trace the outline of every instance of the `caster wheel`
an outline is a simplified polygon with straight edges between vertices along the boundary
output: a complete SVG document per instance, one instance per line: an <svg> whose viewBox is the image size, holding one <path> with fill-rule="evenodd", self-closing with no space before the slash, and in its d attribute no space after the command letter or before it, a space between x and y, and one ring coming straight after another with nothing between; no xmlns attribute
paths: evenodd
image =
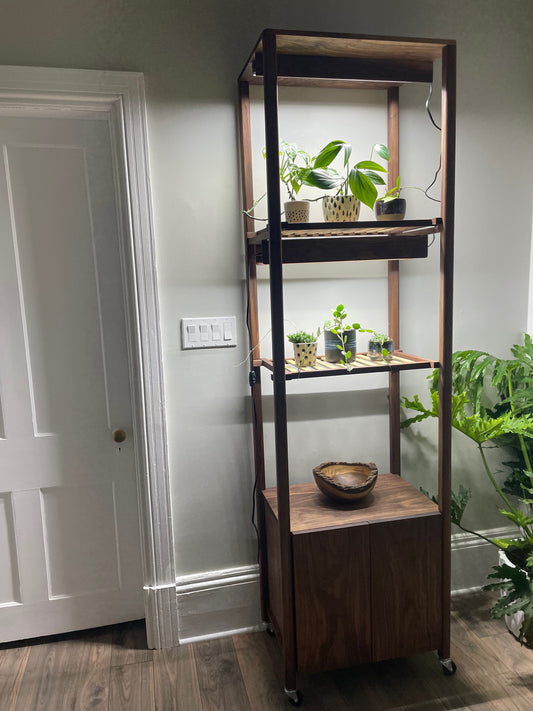
<svg viewBox="0 0 533 711"><path fill-rule="evenodd" d="M454 675L457 669L456 665L452 659L441 659L440 661L442 668L443 673L445 676L449 676Z"/></svg>
<svg viewBox="0 0 533 711"><path fill-rule="evenodd" d="M266 627L266 631L268 635L272 637L276 635L275 634L273 626L271 623L268 623Z"/></svg>
<svg viewBox="0 0 533 711"><path fill-rule="evenodd" d="M301 705L303 701L303 697L302 693L298 690L289 690L285 689L285 692L288 698L290 705L297 707Z"/></svg>

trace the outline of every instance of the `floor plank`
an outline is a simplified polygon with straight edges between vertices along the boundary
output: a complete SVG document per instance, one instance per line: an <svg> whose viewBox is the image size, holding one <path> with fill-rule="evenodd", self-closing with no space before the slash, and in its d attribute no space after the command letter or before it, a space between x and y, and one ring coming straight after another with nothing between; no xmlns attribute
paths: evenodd
<svg viewBox="0 0 533 711"><path fill-rule="evenodd" d="M20 648L4 649L0 651L0 698L5 706L6 711L13 711L19 693L26 667L30 651L29 646Z"/></svg>
<svg viewBox="0 0 533 711"><path fill-rule="evenodd" d="M166 650L147 650L143 623L128 624L43 639L0 645L0 711L287 711L290 707L283 690L282 659L277 641L264 632L242 635L192 644ZM298 675L298 685L304 696L304 710L312 711L533 711L533 651L521 646L506 630L504 622L490 619L491 593L480 592L453 599L452 628L452 655L459 669L454 676L443 676L436 653L430 652L409 657L320 674Z"/></svg>
<svg viewBox="0 0 533 711"><path fill-rule="evenodd" d="M145 662L153 660L153 650L148 649L147 645L146 630L144 620L140 620L123 625L117 625L113 630L111 666L120 666Z"/></svg>
<svg viewBox="0 0 533 711"><path fill-rule="evenodd" d="M142 663L133 663L121 666L115 666L111 669L109 695L109 708L113 711L155 711L153 668L151 661Z"/></svg>
<svg viewBox="0 0 533 711"><path fill-rule="evenodd" d="M223 638L200 642L194 644L194 652L203 711L251 711L233 642L231 638Z"/></svg>
<svg viewBox="0 0 533 711"><path fill-rule="evenodd" d="M169 649L155 650L153 654L154 682L154 689L155 707L157 711L201 711L202 706L200 697L200 693L192 643L182 646Z"/></svg>

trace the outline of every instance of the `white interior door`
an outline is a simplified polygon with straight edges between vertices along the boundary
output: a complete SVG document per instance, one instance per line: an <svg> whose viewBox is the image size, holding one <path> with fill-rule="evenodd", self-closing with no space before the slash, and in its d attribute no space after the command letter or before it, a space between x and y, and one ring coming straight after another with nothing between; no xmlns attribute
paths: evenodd
<svg viewBox="0 0 533 711"><path fill-rule="evenodd" d="M109 121L98 118L28 117L0 116L0 374L0 642L114 623L144 616L139 527L128 359L118 231L119 225ZM126 432L126 440L117 444L111 435L116 429Z"/></svg>

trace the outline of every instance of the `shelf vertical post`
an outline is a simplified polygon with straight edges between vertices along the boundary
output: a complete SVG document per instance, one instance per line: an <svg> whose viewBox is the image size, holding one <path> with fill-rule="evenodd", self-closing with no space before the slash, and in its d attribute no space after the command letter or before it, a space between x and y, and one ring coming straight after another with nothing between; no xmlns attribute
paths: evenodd
<svg viewBox="0 0 533 711"><path fill-rule="evenodd" d="M268 207L268 219L270 234L270 289L273 362L274 418L278 512L280 543L282 611L282 642L285 672L285 689L296 690L296 672L294 600L290 522L286 392L285 371L285 359L281 226L280 217L281 211L279 169L279 138L278 115L276 38L274 30L264 30L263 35L264 69L264 90Z"/></svg>
<svg viewBox="0 0 533 711"><path fill-rule="evenodd" d="M401 470L400 443L400 375L397 371L389 373L389 444L390 472L400 476ZM388 180L388 189L394 188L399 172L399 87L392 87L387 90L387 110L388 146L390 154ZM400 350L399 305L399 260L390 260L388 264L388 334L394 342L395 349Z"/></svg>
<svg viewBox="0 0 533 711"><path fill-rule="evenodd" d="M442 513L443 525L442 645L439 651L441 658L450 658L450 625L449 620L451 585L451 434L452 357L454 230L454 213L455 203L454 188L455 156L456 64L456 45L447 45L443 48L442 63L442 123L441 146L442 166L441 189L441 205L443 224L440 245L440 352L439 357L441 366L439 370L439 507Z"/></svg>
<svg viewBox="0 0 533 711"><path fill-rule="evenodd" d="M265 529L265 517L264 502L261 493L265 486L264 451L263 420L261 389L261 368L254 365L254 360L260 360L260 343L258 317L256 246L250 244L247 235L253 231L253 218L244 212L244 230L247 289L247 325L249 336L251 387L253 438L254 450L254 475L259 545L260 588L261 592L261 613L263 621L267 621L268 597L268 580ZM239 125L241 152L241 168L243 211L249 211L253 201L253 187L251 137L249 83L240 80L238 84L239 96Z"/></svg>

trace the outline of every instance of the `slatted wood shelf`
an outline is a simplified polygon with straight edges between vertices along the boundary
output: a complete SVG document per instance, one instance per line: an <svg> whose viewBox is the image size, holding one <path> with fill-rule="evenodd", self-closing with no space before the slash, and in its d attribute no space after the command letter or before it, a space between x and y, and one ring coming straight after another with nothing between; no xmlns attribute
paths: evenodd
<svg viewBox="0 0 533 711"><path fill-rule="evenodd" d="M326 498L313 482L293 485L289 487L291 525L291 532L300 533L334 527L350 526L379 521L438 514L438 506L403 478L389 473L379 474L373 491L365 498L352 504L336 503ZM276 518L278 514L277 499L277 491L275 487L263 490L264 499Z"/></svg>
<svg viewBox="0 0 533 711"><path fill-rule="evenodd" d="M442 221L439 217L434 219L385 222L370 221L349 223L305 223L297 224L281 223L282 257L284 263L325 262L356 260L426 258L428 251L428 235L442 231ZM256 253L256 258L259 263L268 264L270 260L269 242L270 238L270 231L268 227L257 232L248 234L249 243L261 246Z"/></svg>
<svg viewBox="0 0 533 711"><path fill-rule="evenodd" d="M350 363L351 369L338 363L331 363L326 361L324 356L317 356L316 366L307 366L299 368L294 358L285 359L285 374L286 380L329 376L382 372L388 372L439 367L439 362L426 359L399 351L394 351L389 361L371 359L366 352L357 353L354 361ZM263 359L254 361L254 365L262 366L273 372L274 366L272 359Z"/></svg>

